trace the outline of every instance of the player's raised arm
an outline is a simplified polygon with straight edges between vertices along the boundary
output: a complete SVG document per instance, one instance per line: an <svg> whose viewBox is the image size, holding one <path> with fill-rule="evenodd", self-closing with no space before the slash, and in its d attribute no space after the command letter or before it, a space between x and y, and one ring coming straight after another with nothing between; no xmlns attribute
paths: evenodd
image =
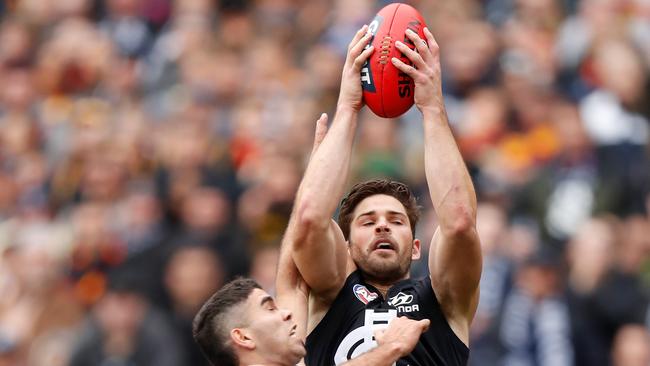
<svg viewBox="0 0 650 366"><path fill-rule="evenodd" d="M475 227L476 213L476 197L473 185L448 123L442 95L440 66L438 45L430 31L425 28L426 42L414 33L407 31L407 35L416 46L417 52L410 49L401 43L395 45L412 61L414 66L407 65L394 57L392 62L415 80L415 103L423 115L424 123L425 171L432 202L439 220L439 227L433 238L429 258L429 263L432 285L447 319L455 333L467 344L468 340L468 329L476 309L478 298L478 287L482 265L480 245Z"/></svg>
<svg viewBox="0 0 650 366"><path fill-rule="evenodd" d="M345 187L348 175L353 143L357 121L357 115L362 105L362 93L360 81L360 69L373 50L372 46L364 50L370 38L366 25L359 30L350 44L343 70L340 93L336 113L326 136L310 161L302 181L295 205L295 213L297 220L293 257L303 277L314 295L325 302L332 301L343 284L347 275L346 270L348 254L344 238L338 226L331 218Z"/></svg>
<svg viewBox="0 0 650 366"><path fill-rule="evenodd" d="M307 317L309 289L299 272L292 255L292 250L296 237L295 232L296 222L295 213L292 213L286 230L282 240L276 278L276 300L279 307L291 310L295 321L297 325L296 334L303 340L306 336ZM323 113L317 121L316 126L313 146L310 157L314 154L326 135L328 118L327 114Z"/></svg>

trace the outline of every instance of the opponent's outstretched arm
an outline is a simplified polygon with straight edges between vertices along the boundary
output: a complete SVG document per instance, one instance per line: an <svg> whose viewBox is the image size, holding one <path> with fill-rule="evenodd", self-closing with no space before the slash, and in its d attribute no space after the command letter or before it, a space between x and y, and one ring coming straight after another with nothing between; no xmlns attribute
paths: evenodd
<svg viewBox="0 0 650 366"><path fill-rule="evenodd" d="M360 71L363 64L373 51L372 46L364 50L370 38L366 25L357 32L349 46L342 76L341 87L336 114L327 134L321 144L312 157L304 175L294 208L297 219L293 257L303 277L314 295L325 302L332 301L342 286L347 275L347 249L341 230L331 218L343 193L347 181L354 137L356 130L358 112L362 105L362 93L360 79Z"/></svg>
<svg viewBox="0 0 650 366"><path fill-rule="evenodd" d="M292 212L285 232L282 239L275 284L276 284L276 299L279 307L291 310L297 325L296 333L301 339L305 339L308 313L308 306L309 288L299 272L292 255L292 249L296 240L295 230L297 223L295 212ZM327 133L327 126L328 116L324 112L317 121L313 145L310 157L311 158L320 145ZM299 186L297 195L299 195L301 190Z"/></svg>
<svg viewBox="0 0 650 366"><path fill-rule="evenodd" d="M429 266L433 288L448 322L457 335L467 344L468 340L468 329L475 312L478 300L478 288L482 264L480 245L475 226L476 216L476 196L472 182L449 126L442 96L441 75L438 45L430 31L425 27L426 43L415 32L407 31L407 35L416 46L417 52L408 48L401 42L397 43L397 48L412 61L414 66L407 65L394 57L392 63L415 80L415 103L422 113L424 126L425 172L432 202L439 221L439 226L432 240L429 257Z"/></svg>

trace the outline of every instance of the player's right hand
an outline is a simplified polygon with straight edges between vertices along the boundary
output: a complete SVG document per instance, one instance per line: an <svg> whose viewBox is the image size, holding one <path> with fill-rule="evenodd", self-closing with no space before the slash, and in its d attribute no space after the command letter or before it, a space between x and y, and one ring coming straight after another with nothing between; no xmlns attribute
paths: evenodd
<svg viewBox="0 0 650 366"><path fill-rule="evenodd" d="M345 62L343 69L339 98L337 108L350 109L354 111L359 111L363 105L362 98L362 90L360 78L360 74L362 66L372 53L374 49L372 45L363 50L371 38L371 34L367 31L369 26L364 25L355 35L349 45Z"/></svg>
<svg viewBox="0 0 650 366"><path fill-rule="evenodd" d="M395 347L400 357L410 354L417 343L422 333L426 331L430 325L430 321L426 319L416 321L405 317L397 317L390 322L388 328L381 330L375 332L375 337L379 346L389 345Z"/></svg>

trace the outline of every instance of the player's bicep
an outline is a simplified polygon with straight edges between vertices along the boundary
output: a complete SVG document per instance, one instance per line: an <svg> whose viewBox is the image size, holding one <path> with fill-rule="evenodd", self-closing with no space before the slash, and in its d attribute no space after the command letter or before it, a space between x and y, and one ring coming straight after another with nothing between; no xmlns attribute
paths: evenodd
<svg viewBox="0 0 650 366"><path fill-rule="evenodd" d="M328 226L321 230L305 230L298 236L293 248L293 257L300 273L314 295L319 297L333 300L343 284L347 275L347 262L348 252L343 234L337 224L332 220Z"/></svg>
<svg viewBox="0 0 650 366"><path fill-rule="evenodd" d="M476 229L473 227L463 232L455 235L444 235L440 229L436 230L431 244L428 262L432 281L432 285L445 314L448 318L461 316L469 321L473 318L477 304L479 284L482 267L481 249Z"/></svg>

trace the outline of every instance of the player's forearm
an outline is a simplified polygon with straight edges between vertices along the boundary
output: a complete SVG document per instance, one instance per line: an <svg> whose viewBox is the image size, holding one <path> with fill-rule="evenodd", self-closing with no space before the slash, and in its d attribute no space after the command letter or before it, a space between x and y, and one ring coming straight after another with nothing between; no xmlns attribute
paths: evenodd
<svg viewBox="0 0 650 366"><path fill-rule="evenodd" d="M298 269L294 261L292 253L293 245L297 238L295 229L297 219L292 212L286 231L282 239L275 283L276 287L276 302L281 307L292 311L294 320L297 325L296 333L298 337L305 338L307 334L306 332L307 320L307 306L309 293L309 289Z"/></svg>
<svg viewBox="0 0 650 366"><path fill-rule="evenodd" d="M399 351L396 346L389 344L378 347L358 357L343 364L343 366L392 366L399 358Z"/></svg>
<svg viewBox="0 0 650 366"><path fill-rule="evenodd" d="M340 108L337 112L333 122L325 138L311 159L306 170L295 204L296 214L301 225L307 224L320 226L324 228L328 226L332 214L337 207L339 198L343 195L348 175L357 120L357 112L346 108Z"/></svg>
<svg viewBox="0 0 650 366"><path fill-rule="evenodd" d="M450 129L444 107L424 111L424 125L425 171L433 205L440 222L440 228L444 233L451 234L470 229L474 226L476 211L476 196L473 185L465 164Z"/></svg>

